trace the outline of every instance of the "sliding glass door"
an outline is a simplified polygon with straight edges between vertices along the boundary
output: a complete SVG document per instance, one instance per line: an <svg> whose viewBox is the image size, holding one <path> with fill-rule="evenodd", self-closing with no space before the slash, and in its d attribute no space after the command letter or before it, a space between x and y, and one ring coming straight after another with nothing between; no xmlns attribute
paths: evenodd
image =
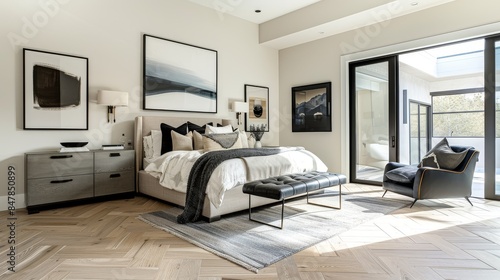
<svg viewBox="0 0 500 280"><path fill-rule="evenodd" d="M350 176L352 182L374 184L381 185L385 165L390 161L397 161L397 107L397 57L391 56L386 58L350 63L349 67L350 109Z"/></svg>

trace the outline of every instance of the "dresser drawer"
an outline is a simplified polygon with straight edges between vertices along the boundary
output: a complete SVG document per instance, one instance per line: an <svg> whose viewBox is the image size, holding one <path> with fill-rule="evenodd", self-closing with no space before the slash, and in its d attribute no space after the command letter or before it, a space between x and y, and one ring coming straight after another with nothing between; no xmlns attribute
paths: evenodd
<svg viewBox="0 0 500 280"><path fill-rule="evenodd" d="M70 176L38 179L32 179L27 181L27 205L29 206L49 203L73 200L92 197L93 195L93 174L88 175Z"/></svg>
<svg viewBox="0 0 500 280"><path fill-rule="evenodd" d="M127 171L125 172L111 172L95 174L95 196L99 196L106 195L135 191L135 180L133 171Z"/></svg>
<svg viewBox="0 0 500 280"><path fill-rule="evenodd" d="M103 151L95 152L95 173L109 172L120 171L134 170L134 162L135 154L133 150L121 150L119 151Z"/></svg>
<svg viewBox="0 0 500 280"><path fill-rule="evenodd" d="M26 154L27 174L26 173L27 179L55 177L75 175L85 174L89 174L93 173L93 153L50 153L46 154Z"/></svg>

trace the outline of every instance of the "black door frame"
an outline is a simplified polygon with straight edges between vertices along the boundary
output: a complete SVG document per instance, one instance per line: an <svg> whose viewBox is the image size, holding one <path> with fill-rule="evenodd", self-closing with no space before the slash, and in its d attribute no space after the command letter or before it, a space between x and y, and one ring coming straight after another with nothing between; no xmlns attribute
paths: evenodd
<svg viewBox="0 0 500 280"><path fill-rule="evenodd" d="M356 164L358 153L356 145L358 137L356 127L357 123L356 114L357 101L356 90L356 68L363 66L385 62L388 62L388 72L389 115L389 161L399 161L399 138L399 110L398 106L399 102L399 69L398 54L395 55L377 57L377 58L351 62L349 64L349 128L349 143L350 181L354 183L362 183L374 185L382 185L382 182L358 179L356 178L357 172Z"/></svg>

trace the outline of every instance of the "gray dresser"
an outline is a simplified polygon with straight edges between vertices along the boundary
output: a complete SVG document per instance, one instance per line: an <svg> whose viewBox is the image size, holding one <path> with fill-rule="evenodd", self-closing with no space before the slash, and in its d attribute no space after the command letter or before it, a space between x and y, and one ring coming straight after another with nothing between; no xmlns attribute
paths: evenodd
<svg viewBox="0 0 500 280"><path fill-rule="evenodd" d="M69 153L47 152L25 153L26 199L28 213L35 213L44 208L49 208L60 205L72 205L67 202L84 201L94 201L98 198L110 198L114 196L133 196L135 189L134 158L136 153L132 150L116 150L111 151L97 150L93 151Z"/></svg>

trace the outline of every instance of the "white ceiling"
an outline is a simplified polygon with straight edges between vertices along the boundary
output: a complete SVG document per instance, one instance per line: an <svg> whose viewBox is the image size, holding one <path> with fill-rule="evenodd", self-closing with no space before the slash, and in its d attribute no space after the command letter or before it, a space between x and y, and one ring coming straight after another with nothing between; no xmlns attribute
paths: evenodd
<svg viewBox="0 0 500 280"><path fill-rule="evenodd" d="M343 0L188 0L194 3L207 7L214 10L221 15L228 14L260 25L260 32L274 29L281 30L281 34L275 34L273 38L260 39L260 43L277 49L281 49L308 42L366 26L374 23L374 15L386 14L388 10L392 12L388 20L438 6L455 0L381 0L377 1L359 0L347 3L342 6L337 5ZM289 14L298 10L307 11L311 14L317 14L324 17L325 7L332 10L331 19L310 25L306 24L294 30L287 29L287 26L296 26L308 21L315 22L310 18L297 18L295 13ZM335 17L343 6L345 13L340 17ZM255 10L262 10L257 14ZM376 19L377 21L385 19Z"/></svg>
<svg viewBox="0 0 500 280"><path fill-rule="evenodd" d="M203 6L211 8L221 13L226 13L246 20L255 23L259 24L307 6L322 0L190 0L190 1ZM260 13L256 13L255 10L260 10Z"/></svg>

